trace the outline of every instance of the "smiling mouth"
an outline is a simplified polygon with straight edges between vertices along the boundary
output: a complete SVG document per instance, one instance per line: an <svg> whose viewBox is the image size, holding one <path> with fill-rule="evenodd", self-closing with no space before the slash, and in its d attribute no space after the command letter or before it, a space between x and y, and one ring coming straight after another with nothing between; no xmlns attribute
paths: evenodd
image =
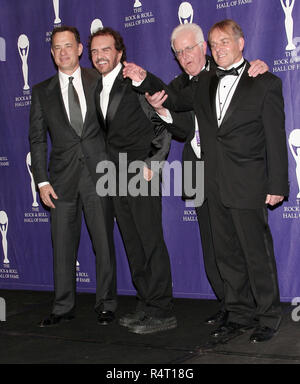
<svg viewBox="0 0 300 384"><path fill-rule="evenodd" d="M96 63L98 65L103 65L108 64L108 61L106 60L97 60Z"/></svg>

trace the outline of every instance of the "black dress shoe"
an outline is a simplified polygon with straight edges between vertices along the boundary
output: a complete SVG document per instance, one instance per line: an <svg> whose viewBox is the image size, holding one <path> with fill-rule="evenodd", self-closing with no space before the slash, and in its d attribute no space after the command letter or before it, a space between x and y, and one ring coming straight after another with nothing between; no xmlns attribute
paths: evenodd
<svg viewBox="0 0 300 384"><path fill-rule="evenodd" d="M128 330L133 333L140 334L149 334L173 329L177 327L177 320L175 316L171 316L166 318L159 318L148 316L143 316L145 317L141 320L137 321L128 326Z"/></svg>
<svg viewBox="0 0 300 384"><path fill-rule="evenodd" d="M124 327L129 327L136 322L143 320L145 316L145 312L143 311L134 311L136 312L129 313L122 316L119 320L119 325L120 325Z"/></svg>
<svg viewBox="0 0 300 384"><path fill-rule="evenodd" d="M98 313L97 323L100 325L108 325L114 321L115 320L115 316L114 312L110 311L103 311Z"/></svg>
<svg viewBox="0 0 300 384"><path fill-rule="evenodd" d="M237 336L243 333L247 330L253 327L249 326L233 322L229 322L214 330L210 335L213 337L217 338L219 337L232 336L236 335Z"/></svg>
<svg viewBox="0 0 300 384"><path fill-rule="evenodd" d="M249 339L251 343L257 343L267 341L271 339L276 333L276 330L268 327L266 326L258 326L250 337L250 339Z"/></svg>
<svg viewBox="0 0 300 384"><path fill-rule="evenodd" d="M55 326L63 322L68 322L74 319L74 315L70 314L58 315L52 314L47 318L43 319L39 325L39 327L50 327Z"/></svg>
<svg viewBox="0 0 300 384"><path fill-rule="evenodd" d="M219 311L210 317L205 320L205 324L212 325L218 325L218 324L222 325L225 323L226 323L228 316L228 312L224 310L219 310Z"/></svg>

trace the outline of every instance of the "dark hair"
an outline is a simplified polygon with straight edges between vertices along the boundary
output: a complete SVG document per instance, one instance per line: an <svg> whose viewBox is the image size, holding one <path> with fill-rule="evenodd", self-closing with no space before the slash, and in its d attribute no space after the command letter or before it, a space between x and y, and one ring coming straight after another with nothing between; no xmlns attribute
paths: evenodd
<svg viewBox="0 0 300 384"><path fill-rule="evenodd" d="M244 38L244 34L240 26L233 20L229 19L224 19L226 20L223 20L214 24L210 29L208 33L208 41L210 42L211 33L216 29L218 29L222 31L231 31L234 37L238 39L239 38Z"/></svg>
<svg viewBox="0 0 300 384"><path fill-rule="evenodd" d="M59 27L55 27L52 32L51 39L51 46L52 46L54 35L55 37L55 34L68 31L69 32L73 33L76 40L79 45L81 43L80 39L80 35L79 32L76 27L70 26L61 26Z"/></svg>
<svg viewBox="0 0 300 384"><path fill-rule="evenodd" d="M113 37L115 42L115 49L119 52L123 51L122 52L121 63L123 63L126 59L126 48L122 37L118 31L116 31L109 27L105 27L99 29L90 35L88 42L88 49L90 58L91 60L91 44L94 37L101 36L106 36L108 35Z"/></svg>

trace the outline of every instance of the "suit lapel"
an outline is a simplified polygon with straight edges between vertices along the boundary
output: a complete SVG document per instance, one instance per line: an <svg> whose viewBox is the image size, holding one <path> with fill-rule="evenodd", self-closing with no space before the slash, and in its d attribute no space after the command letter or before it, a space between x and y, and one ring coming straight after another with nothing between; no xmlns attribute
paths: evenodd
<svg viewBox="0 0 300 384"><path fill-rule="evenodd" d="M211 115L215 124L217 124L216 104L216 96L218 85L218 78L216 75L212 75L211 78L209 86L209 107L211 111Z"/></svg>
<svg viewBox="0 0 300 384"><path fill-rule="evenodd" d="M56 74L51 80L48 86L47 92L49 109L50 110L54 112L51 112L57 114L57 118L61 120L63 124L69 127L76 134L74 130L70 124L63 100L63 99L60 86L58 74Z"/></svg>
<svg viewBox="0 0 300 384"><path fill-rule="evenodd" d="M96 108L98 115L98 116L103 127L106 129L106 122L104 118L100 104L100 96L103 86L102 80L102 76L101 76L96 87L95 92L95 98Z"/></svg>
<svg viewBox="0 0 300 384"><path fill-rule="evenodd" d="M241 77L227 110L220 126L220 130L223 126L226 126L226 124L230 119L232 115L239 106L240 104L244 102L246 96L251 85L252 81L248 74L248 70L250 66L248 61Z"/></svg>
<svg viewBox="0 0 300 384"><path fill-rule="evenodd" d="M114 118L119 105L125 93L127 87L129 86L130 82L123 79L122 72L122 68L119 73L114 83L110 93L108 109L107 108L106 123L108 127L110 123Z"/></svg>
<svg viewBox="0 0 300 384"><path fill-rule="evenodd" d="M83 129L82 136L84 133L89 120L89 118L94 112L94 105L93 103L95 102L94 97L96 88L98 84L94 77L87 71L83 68L81 68L81 75L83 87L84 92L86 101L86 106L87 108L83 126Z"/></svg>

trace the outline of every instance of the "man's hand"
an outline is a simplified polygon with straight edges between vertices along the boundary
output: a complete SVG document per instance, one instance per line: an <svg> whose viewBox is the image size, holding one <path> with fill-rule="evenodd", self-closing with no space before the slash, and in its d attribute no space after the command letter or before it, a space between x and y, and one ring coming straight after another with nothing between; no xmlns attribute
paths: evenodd
<svg viewBox="0 0 300 384"><path fill-rule="evenodd" d="M58 197L50 184L49 184L42 186L39 191L41 199L45 205L51 208L55 208L55 206L52 201L50 197L51 195L54 199L58 199Z"/></svg>
<svg viewBox="0 0 300 384"><path fill-rule="evenodd" d="M143 170L143 174L144 178L146 181L150 181L152 178L154 174L153 171L145 166L144 166Z"/></svg>
<svg viewBox="0 0 300 384"><path fill-rule="evenodd" d="M260 74L262 74L268 71L269 68L267 64L264 62L258 59L250 62L250 67L248 71L248 75L251 77L256 77Z"/></svg>
<svg viewBox="0 0 300 384"><path fill-rule="evenodd" d="M147 74L147 73L144 69L137 65L133 63L128 63L124 61L123 77L126 78L128 78L127 77L136 82L140 82L144 80L146 78Z"/></svg>
<svg viewBox="0 0 300 384"><path fill-rule="evenodd" d="M273 195L268 194L266 198L266 199L265 203L270 205L273 206L274 206L283 201L284 197L285 196Z"/></svg>
<svg viewBox="0 0 300 384"><path fill-rule="evenodd" d="M152 96L148 93L146 91L145 96L145 97L149 104L154 108L157 113L163 116L167 116L167 110L163 107L163 103L164 103L168 96L168 95L164 93L166 92L163 90L153 94Z"/></svg>

